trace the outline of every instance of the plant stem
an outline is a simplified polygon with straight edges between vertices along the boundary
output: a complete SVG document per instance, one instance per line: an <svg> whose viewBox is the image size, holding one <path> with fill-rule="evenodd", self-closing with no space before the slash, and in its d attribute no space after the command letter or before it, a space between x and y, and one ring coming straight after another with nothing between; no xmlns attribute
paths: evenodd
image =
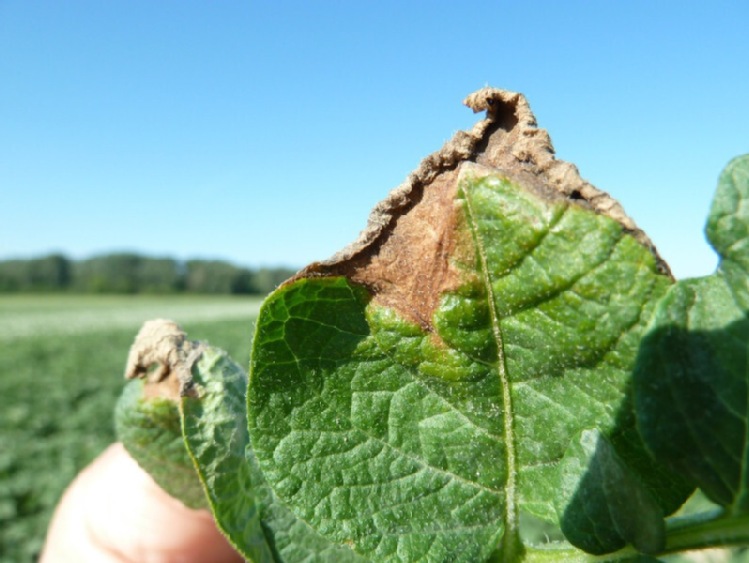
<svg viewBox="0 0 749 563"><path fill-rule="evenodd" d="M597 555L589 554L568 545L561 545L557 548L526 548L524 556L521 560L524 563L551 563L555 562L576 563L612 562L631 558L639 554L631 547L627 547L614 553L606 554L601 556Z"/></svg>
<svg viewBox="0 0 749 563"><path fill-rule="evenodd" d="M749 544L749 514L735 516L723 514L714 518L691 519L687 521L673 521L667 532L666 547L661 554L673 553L686 550L745 545Z"/></svg>
<svg viewBox="0 0 749 563"><path fill-rule="evenodd" d="M735 546L744 546L749 544L749 514L734 516L721 513L717 515L699 514L689 518L682 518L671 520L668 528L665 548L655 556L660 556L674 553L711 548L727 548ZM638 554L630 545L617 552L599 556L585 553L570 546L561 545L557 548L526 548L525 555L522 559L523 563L542 563L556 561L591 563L599 561L613 562L628 559Z"/></svg>

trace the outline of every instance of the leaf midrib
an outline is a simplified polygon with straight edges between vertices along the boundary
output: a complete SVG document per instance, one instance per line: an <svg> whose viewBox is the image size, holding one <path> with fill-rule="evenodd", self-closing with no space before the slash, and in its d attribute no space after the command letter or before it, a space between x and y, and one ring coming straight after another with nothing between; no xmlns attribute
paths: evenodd
<svg viewBox="0 0 749 563"><path fill-rule="evenodd" d="M503 538L503 554L506 559L511 560L515 557L515 547L520 545L517 480L517 454L513 427L514 421L510 383L505 360L502 334L498 316L493 288L490 279L486 251L479 236L478 230L470 194L467 189L462 191L465 197L468 223L481 266L481 277L486 289L493 335L495 341L497 353L497 374L499 378L503 411L503 425L506 474L504 511L505 531Z"/></svg>

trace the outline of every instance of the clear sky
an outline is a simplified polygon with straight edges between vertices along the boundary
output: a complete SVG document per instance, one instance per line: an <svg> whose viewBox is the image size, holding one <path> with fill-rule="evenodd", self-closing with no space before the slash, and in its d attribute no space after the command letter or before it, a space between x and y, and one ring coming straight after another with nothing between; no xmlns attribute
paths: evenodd
<svg viewBox="0 0 749 563"><path fill-rule="evenodd" d="M57 250L77 259L108 251L131 250L154 256L221 258L245 265L302 265L328 256L355 238L365 224L369 209L457 130L470 128L477 118L460 103L465 95L487 84L526 93L542 127L549 129L559 158L576 163L584 177L616 197L653 240L679 277L707 274L715 267L714 255L704 241L703 226L719 172L730 158L749 151L749 3L742 1L516 1L270 1L0 0L0 258L29 257Z"/></svg>

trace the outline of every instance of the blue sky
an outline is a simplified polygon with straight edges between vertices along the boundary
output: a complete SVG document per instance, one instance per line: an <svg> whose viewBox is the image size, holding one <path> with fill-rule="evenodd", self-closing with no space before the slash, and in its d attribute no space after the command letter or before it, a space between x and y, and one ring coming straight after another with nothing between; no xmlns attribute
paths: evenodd
<svg viewBox="0 0 749 563"><path fill-rule="evenodd" d="M559 158L576 163L583 176L618 199L653 240L679 277L707 274L715 267L715 256L704 241L703 226L719 172L731 157L749 152L749 3L664 1L606 2L577 1L475 2L334 1L260 2L0 0L0 259L61 251L76 259L114 250L132 250L155 256L221 258L247 265L302 265L328 256L355 238L365 224L369 209L457 130L471 127L476 117L460 103L465 95L487 84L526 93L542 127L549 129Z"/></svg>

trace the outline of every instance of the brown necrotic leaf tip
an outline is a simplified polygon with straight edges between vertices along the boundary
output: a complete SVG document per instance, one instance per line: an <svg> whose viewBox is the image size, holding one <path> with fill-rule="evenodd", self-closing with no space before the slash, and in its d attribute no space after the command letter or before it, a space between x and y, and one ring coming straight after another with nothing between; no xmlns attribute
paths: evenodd
<svg viewBox="0 0 749 563"><path fill-rule="evenodd" d="M467 165L478 175L497 173L508 177L550 199L562 198L612 218L654 254L660 271L670 275L667 264L659 257L652 242L610 195L596 188L582 178L574 165L555 158L551 140L546 130L540 129L526 99L522 94L486 87L468 96L463 103L476 112L486 111L486 117L475 125L471 131L460 131L438 151L428 156L408 178L372 210L368 223L357 240L326 261L312 263L293 278L340 275L367 286L377 302L396 309L427 328L439 296L457 283L457 275L450 266L449 256L457 243L455 198L459 171Z"/></svg>
<svg viewBox="0 0 749 563"><path fill-rule="evenodd" d="M128 356L125 373L126 379L145 378L144 395L148 397L163 397L178 400L180 396L193 395L197 392L192 384L191 369L203 351L203 345L196 341L191 341L186 338L186 333L174 322L162 318L145 322L135 339Z"/></svg>

